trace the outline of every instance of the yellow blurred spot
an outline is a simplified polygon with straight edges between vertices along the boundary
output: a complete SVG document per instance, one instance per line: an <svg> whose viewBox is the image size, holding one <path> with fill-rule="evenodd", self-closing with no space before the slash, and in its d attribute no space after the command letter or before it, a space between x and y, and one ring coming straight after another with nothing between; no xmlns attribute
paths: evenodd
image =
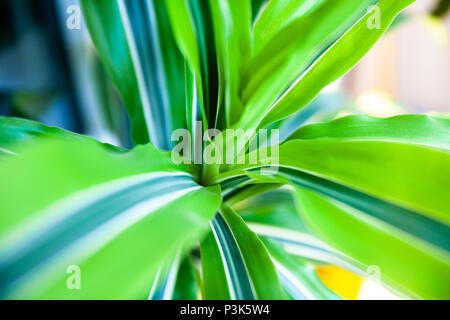
<svg viewBox="0 0 450 320"><path fill-rule="evenodd" d="M356 300L358 296L364 278L356 275L339 267L333 266L319 266L321 267L316 267L316 269L320 278L326 286L343 298L349 300Z"/></svg>
<svg viewBox="0 0 450 320"><path fill-rule="evenodd" d="M421 20L422 25L423 25L430 35L435 42L436 43L441 46L444 47L448 46L448 34L445 26L442 20L438 18L429 16L422 19Z"/></svg>

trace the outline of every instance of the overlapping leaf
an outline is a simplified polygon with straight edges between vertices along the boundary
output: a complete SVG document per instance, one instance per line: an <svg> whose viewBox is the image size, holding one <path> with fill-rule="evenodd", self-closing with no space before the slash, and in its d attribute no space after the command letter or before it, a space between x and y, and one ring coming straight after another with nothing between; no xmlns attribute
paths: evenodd
<svg viewBox="0 0 450 320"><path fill-rule="evenodd" d="M138 147L131 152L123 153L112 152L93 141L57 141L48 140L22 152L22 156L5 159L0 167L3 182L0 186L2 196L0 267L2 275L1 297L16 298L146 298L154 276L160 264L196 238L216 212L220 199L216 188L202 188L195 183L189 173L171 162L170 156L149 145ZM66 286L66 268L70 265L78 265L82 273L82 290L69 290ZM195 210L195 204L200 201L205 205Z"/></svg>
<svg viewBox="0 0 450 320"><path fill-rule="evenodd" d="M336 45L354 24L366 14L369 7L378 1L297 1L292 4L297 10L286 15L292 15L292 23L286 18L286 26L283 27L285 20L277 24L271 20L267 22L275 25L265 26L258 19L257 26L263 30L267 30L270 41L260 50L256 54L245 71L243 79L242 97L245 108L241 119L234 127L239 128L252 128L263 127L272 122L260 123L272 109L278 109L276 101L297 79L301 79L324 53L331 46ZM268 4L260 17L262 22L266 11L282 15L283 10L282 1L278 6ZM292 113L304 106L299 103ZM268 116L273 121L282 119ZM275 10L276 6L280 10Z"/></svg>
<svg viewBox="0 0 450 320"><path fill-rule="evenodd" d="M130 114L133 130L133 136L136 143L145 143L150 141L159 148L167 149L171 148L170 133L175 129L186 127L185 116L185 102L186 98L184 60L176 45L173 33L170 25L167 11L163 3L159 1L138 1L120 0L118 1L82 1L84 15L92 37L105 67L124 100Z"/></svg>
<svg viewBox="0 0 450 320"><path fill-rule="evenodd" d="M450 154L447 149L445 135L448 130L448 125L445 119L435 119L424 116L406 116L392 119L366 119L367 127L352 127L353 122L346 118L329 124L315 125L298 131L298 137L311 138L291 140L281 146L279 152L279 168L273 177L260 175L258 166L244 165L234 165L229 169L240 168L248 170L245 174L255 181L278 183L283 181L291 183L318 194L317 198L325 197L339 203L339 210L352 213L352 217L367 228L383 234L394 242L399 244L402 254L396 263L405 267L409 264L409 272L418 274L424 271L426 265L440 270L422 281L420 279L413 282L403 277L399 277L395 270L387 268L386 272L387 282L408 295L419 297L446 297L446 292L436 284L441 281L447 281L443 272L448 266L450 259L448 241L450 234L448 207L446 200L450 195L445 185L450 176L448 169ZM359 235L359 227L340 232L329 227L321 232L329 232L327 240L349 237L353 239L366 238L366 233ZM318 212L310 218L308 222L314 226L314 217L319 218L319 210L324 216L334 211L330 205L305 205L303 212ZM241 171L224 173L221 181L239 181L240 185L247 183ZM368 239L359 245L359 250L374 252L378 242ZM351 257L361 261L365 264L370 263L354 252L347 250ZM325 132L333 138L318 138ZM405 132L422 132L406 136ZM371 137L366 133L372 131L375 134ZM395 254L389 259L394 264ZM372 264L376 264L377 259L383 260L379 257L374 259ZM421 260L421 264L415 264L415 259Z"/></svg>
<svg viewBox="0 0 450 320"><path fill-rule="evenodd" d="M202 250L208 260L204 263L209 265L204 268L205 276L205 291L206 297L239 299L281 299L285 298L275 270L267 251L262 243L253 232L249 230L243 220L230 207L222 206L221 214L216 217L211 226L213 235L207 238Z"/></svg>
<svg viewBox="0 0 450 320"><path fill-rule="evenodd" d="M209 299L271 299L292 298L338 298L320 282L308 261L336 264L356 272L370 265L380 266L382 282L413 298L449 298L449 291L442 283L448 283L450 222L448 202L449 119L424 116L402 116L389 119L351 116L328 123L304 127L292 134L279 150L278 168L274 175L264 175L261 164L221 166L222 174L215 178L218 166L206 166L193 172L172 163L170 155L150 145L142 145L130 151L99 143L89 138L19 119L0 119L0 191L2 195L0 234L0 296L8 298L196 298L201 288L202 297ZM265 127L294 113L308 104L323 88L352 68L390 26L396 15L415 0L319 0L258 1L134 0L102 1L82 0L84 16L100 57L129 111L135 143L140 144L150 141L160 149L171 149L170 133L176 128L188 128L194 141L203 133L195 129L195 121L202 120L204 128L229 128L250 129ZM276 188L287 183L293 188L302 221L287 216L276 206L253 208L251 217L244 209L247 198ZM202 276L184 253L194 241L201 240ZM68 289L66 267L79 266L82 274L80 291ZM218 186L202 187L194 181L222 185L221 197ZM310 229L334 247L328 246L309 233ZM213 220L222 198L227 202ZM368 27L372 19L379 19L379 25ZM242 213L248 225L228 204ZM205 239L200 237L209 225L210 230Z"/></svg>
<svg viewBox="0 0 450 320"><path fill-rule="evenodd" d="M265 117L262 123L261 127L283 118L293 113L306 105L327 85L338 79L351 69L370 49L389 27L395 18L403 9L412 4L416 0L380 0L376 5L375 9L369 7L362 19L358 21L327 50L322 53L310 66L289 88L275 104L271 106L270 111Z"/></svg>
<svg viewBox="0 0 450 320"><path fill-rule="evenodd" d="M290 135L289 140L302 139L337 138L348 140L375 140L396 142L404 142L444 149L450 149L450 142L448 138L450 135L450 118L446 117L436 117L425 115L403 115L385 119L362 115L354 115L338 119L329 123L316 124L303 127Z"/></svg>
<svg viewBox="0 0 450 320"><path fill-rule="evenodd" d="M449 289L441 284L449 281L448 271L450 266L449 259L435 254L429 250L423 250L415 243L403 237L391 229L374 224L360 219L360 215L353 210L309 191L300 188L297 192L299 209L302 216L308 223L324 240L360 261L367 266L376 266L380 271L380 280L413 298L430 299L448 299L450 295Z"/></svg>

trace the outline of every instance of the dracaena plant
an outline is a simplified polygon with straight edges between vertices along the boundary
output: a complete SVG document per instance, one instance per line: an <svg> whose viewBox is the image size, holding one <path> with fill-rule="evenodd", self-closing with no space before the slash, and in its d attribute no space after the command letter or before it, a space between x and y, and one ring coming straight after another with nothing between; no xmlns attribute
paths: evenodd
<svg viewBox="0 0 450 320"><path fill-rule="evenodd" d="M313 266L335 265L364 276L376 270L378 281L401 296L412 298L450 298L449 240L450 122L445 116L407 115L384 119L355 115L308 126L282 122L308 105L323 88L349 71L387 30L396 16L414 0L251 0L81 0L84 18L102 63L127 108L135 147L131 151L98 142L91 138L21 119L1 118L0 123L0 236L0 294L1 298L116 299L336 299L340 297L321 282ZM246 159L257 153L256 163L189 163L186 150L174 156L172 132L183 128L190 134L194 151L216 145L217 138L203 132L209 129L259 130L284 127L282 142L232 150ZM265 159L277 155L277 170L264 173ZM223 139L225 150L232 140Z"/></svg>

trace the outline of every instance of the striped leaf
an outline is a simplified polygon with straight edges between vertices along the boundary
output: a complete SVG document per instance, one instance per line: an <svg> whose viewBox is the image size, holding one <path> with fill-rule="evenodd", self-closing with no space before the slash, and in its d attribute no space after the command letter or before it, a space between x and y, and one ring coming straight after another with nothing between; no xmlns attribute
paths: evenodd
<svg viewBox="0 0 450 320"><path fill-rule="evenodd" d="M191 108L192 112L187 112L188 119L199 119L203 120L204 124L208 123L206 114L205 97L206 94L203 87L202 72L201 55L198 43L195 24L188 1L180 0L164 0L166 6L169 19L176 43L184 57L187 65L187 85L191 87L190 94L193 104ZM190 81L193 81L192 86Z"/></svg>
<svg viewBox="0 0 450 320"><path fill-rule="evenodd" d="M359 62L370 49L381 37L386 31L400 12L408 6L415 2L415 0L380 0L369 3L362 17L358 20L328 48L316 56L314 60L284 92L282 96L274 103L270 107L270 111L265 115L261 125L263 127L271 123L284 118L305 106L326 86L336 80L350 70L353 66ZM379 26L371 27L371 22L374 18L374 15L380 13L375 18L379 19ZM378 10L370 10L375 3Z"/></svg>
<svg viewBox="0 0 450 320"><path fill-rule="evenodd" d="M403 250L404 254L396 256L393 249L391 260L416 274L425 271L427 265L441 271L423 281L419 280L413 283L404 277L400 277L393 269L387 270L388 284L409 296L445 297L441 289L433 286L432 282L445 281L445 275L441 273L448 265L450 258L448 240L450 233L448 204L445 199L449 198L448 190L445 186L450 174L447 169L450 154L446 147L445 132L449 131L446 119L435 119L424 116L404 117L390 119L368 119L373 126L373 130L369 126L362 129L358 125L352 130L352 121L346 121L341 126L338 122L314 126L300 130L299 135L305 139L289 140L279 147L279 168L274 177L261 175L260 168L249 165L235 165L228 169L243 169L247 170L224 173L217 181L226 188L254 183L270 182L275 183L290 183L333 201L339 203L340 211L351 212L360 225L365 225L369 229L385 233L384 241L398 243L398 250ZM333 236L345 238L343 233L350 233L355 239L367 237L356 227L341 233L336 231ZM368 240L361 245L361 249L370 252L376 251L377 242ZM332 205L317 205L315 210L331 211ZM351 257L366 264L367 260L361 260L359 256L350 254ZM327 132L332 138L318 138ZM405 136L404 131L418 133ZM364 133L374 131L371 137ZM369 264L378 264L375 259ZM421 263L416 263L416 259L422 259ZM382 256L376 257L383 263Z"/></svg>
<svg viewBox="0 0 450 320"><path fill-rule="evenodd" d="M201 281L199 271L194 263L194 259L190 256L186 256L181 262L179 267L177 280L175 286L173 297L174 300L195 300L201 298Z"/></svg>
<svg viewBox="0 0 450 320"><path fill-rule="evenodd" d="M236 122L239 118L243 108L240 97L240 81L244 66L247 64L251 57L252 52L251 13L251 5L250 1L231 1L209 0L214 27L215 38L215 42L219 75L219 97L216 123L215 127L224 128Z"/></svg>
<svg viewBox="0 0 450 320"><path fill-rule="evenodd" d="M121 19L121 15L117 1L88 1L82 0L81 4L83 8L84 16L94 42L100 57L109 75L120 94L126 106L133 124L132 133L133 138L136 143L147 143L150 139L150 122L148 105L144 106L138 84L137 71L135 68L130 45Z"/></svg>
<svg viewBox="0 0 450 320"><path fill-rule="evenodd" d="M335 265L365 277L373 265L381 270L381 283L402 297L450 299L447 287L450 262L450 221L448 201L449 117L401 116L388 119L353 116L297 129L319 109L315 107L299 112L326 86L350 70L388 29L397 15L415 0L113 0L80 0L87 25L99 56L128 110L135 148L128 151L83 136L21 119L0 118L0 239L0 299L196 299L339 299L319 279L313 267L318 264ZM278 163L268 171L264 156L256 165L207 165L186 167L172 163L172 154L163 150L172 149L171 133L178 128L189 129L195 150L216 141L201 137L207 128L232 129L282 128L279 155L270 143L258 149L274 156ZM381 25L371 28L370 23L378 11ZM234 137L226 136L224 145L228 145ZM203 130L196 125L202 120Z"/></svg>
<svg viewBox="0 0 450 320"><path fill-rule="evenodd" d="M264 242L271 255L277 270L281 282L286 291L293 299L300 300L338 300L339 296L334 293L323 284L316 273L312 264L305 263L302 261L286 253L282 247L269 241L265 240Z"/></svg>
<svg viewBox="0 0 450 320"><path fill-rule="evenodd" d="M328 246L301 234L283 229L274 230L273 226L250 225L258 234L268 236L281 243L287 252L313 261L337 265L358 274L366 275L360 271L375 265L383 270L384 275L381 281L401 295L413 298L443 298L449 295L439 283L448 281L445 271L450 265L450 256L446 240L449 236L449 226L426 217L419 213L405 209L359 192L352 197L353 190L344 191L339 185L307 173L296 170L281 167L278 175L287 182L301 187L307 195L317 195L312 199L332 199L331 204L324 200L316 202L305 201L304 196L299 199L299 207L306 224L329 244L348 255L350 259L337 253ZM424 279L419 276L428 269L434 271ZM247 172L251 179L259 179L258 174ZM406 269L409 276L402 276Z"/></svg>
<svg viewBox="0 0 450 320"><path fill-rule="evenodd" d="M300 258L304 261L306 261L321 265L321 264L338 266L349 271L362 276L368 276L366 270L366 266L356 260L334 248L319 239L309 231L296 231L286 228L282 228L266 224L250 223L247 225L259 236L270 241L281 249L286 253Z"/></svg>
<svg viewBox="0 0 450 320"><path fill-rule="evenodd" d="M172 300L174 296L175 292L175 288L177 280L180 267L180 254L176 254L174 259L170 259L168 262L161 264L151 287L150 294L149 292L148 300Z"/></svg>
<svg viewBox="0 0 450 320"><path fill-rule="evenodd" d="M209 257L212 256L214 260L207 262L222 261L214 268L211 264L203 271L210 274L205 274L205 292L207 298L209 294L208 289L213 289L212 296L223 297L229 296L232 299L284 299L285 297L274 267L266 249L263 244L254 233L250 231L242 219L229 207L223 206L220 214L216 216L211 225L213 236L207 239L208 243L204 246L202 251ZM217 279L218 283L207 283L207 280ZM228 292L224 292L225 288L228 288ZM214 276L213 272L220 273ZM225 275L220 275L221 271ZM215 239L216 244L212 243Z"/></svg>
<svg viewBox="0 0 450 320"><path fill-rule="evenodd" d="M208 299L216 299L253 300L256 298L252 286L250 277L246 268L244 259L237 243L230 228L223 217L220 213L211 223L211 235L206 238L205 242L202 246L202 255L203 273L205 296Z"/></svg>
<svg viewBox="0 0 450 320"><path fill-rule="evenodd" d="M450 142L448 138L450 135L450 118L446 117L437 117L425 115L401 115L385 119L373 117L365 115L352 115L337 119L328 123L314 124L303 127L290 135L289 140L304 139L336 138L348 140L378 140L396 142L404 142L444 149L450 149Z"/></svg>
<svg viewBox="0 0 450 320"><path fill-rule="evenodd" d="M302 216L320 237L337 248L355 258L367 266L376 266L380 271L380 280L413 298L430 299L446 299L450 298L450 292L447 287L440 284L449 282L448 270L450 266L449 257L434 254L431 250L423 250L415 243L409 239L401 236L393 230L373 223L369 223L365 220L353 209L312 192L302 189L297 189L299 210Z"/></svg>
<svg viewBox="0 0 450 320"><path fill-rule="evenodd" d="M233 127L246 129L264 127L272 122L265 121L264 125L260 123L272 109L277 109L277 101L293 83L297 81L323 54L345 34L366 14L369 7L377 3L377 0L335 0L331 1L295 1L288 4L295 8L293 12L286 10L287 15L283 13L284 7L283 2L279 1L265 7L255 27L255 31L261 30L255 44L261 43L262 48L257 51L245 70L242 82L242 97L245 108L240 121ZM280 10L276 10L272 13L279 16L280 21L272 18L270 13L277 4ZM262 40L267 33L267 44ZM264 22L265 11L269 20ZM281 120L270 116L270 120ZM296 111L305 105L299 105Z"/></svg>
<svg viewBox="0 0 450 320"><path fill-rule="evenodd" d="M314 269L314 265L336 265L360 275L367 277L366 269L362 264L326 244L313 236L298 214L291 193L286 187L277 190L269 191L238 203L234 206L246 221L248 227L258 235L268 249L276 267L281 282L290 297L297 299L340 299L337 295L332 292L321 282Z"/></svg>
<svg viewBox="0 0 450 320"><path fill-rule="evenodd" d="M147 300L197 300L199 292L197 277L197 271L192 263L189 255L183 258L181 252L178 252L174 258L168 260L168 262L161 264L155 277Z"/></svg>
<svg viewBox="0 0 450 320"><path fill-rule="evenodd" d="M7 183L0 186L4 201L0 203L1 213L0 269L2 275L0 287L1 297L9 298L144 298L148 296L152 281L160 265L181 249L186 249L207 225L215 213L220 202L217 188L203 188L195 183L189 173L171 163L169 155L161 152L150 146L143 146L127 153L112 153L96 143L88 142L45 141L26 151L20 157L4 160L0 166L0 174ZM65 269L74 265L80 268L82 290L70 290L66 282L68 275ZM44 182L46 186L36 193L34 189ZM203 202L202 208L194 208L197 202Z"/></svg>
<svg viewBox="0 0 450 320"><path fill-rule="evenodd" d="M166 8L161 1L140 1L120 0L118 1L82 1L84 15L92 37L99 53L101 59L114 83L118 89L128 109L133 127L133 136L136 143L145 143L150 141L157 147L168 150L171 146L170 135L174 129L184 128L186 124L183 116L186 95L185 90L184 60L176 45L173 33L171 29Z"/></svg>

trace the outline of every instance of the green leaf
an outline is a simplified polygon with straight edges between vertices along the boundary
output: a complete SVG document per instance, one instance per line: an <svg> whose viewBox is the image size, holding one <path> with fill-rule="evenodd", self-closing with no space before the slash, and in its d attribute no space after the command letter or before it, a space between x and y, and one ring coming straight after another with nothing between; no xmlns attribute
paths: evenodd
<svg viewBox="0 0 450 320"><path fill-rule="evenodd" d="M105 68L119 92L128 110L133 125L132 130L133 139L137 143L145 143L150 141L151 136L150 131L149 106L143 104L148 102L148 100L143 100L143 92L141 92L138 77L142 77L142 74L138 76L132 53L128 37L123 24L118 2L81 0L85 20L92 38Z"/></svg>
<svg viewBox="0 0 450 320"><path fill-rule="evenodd" d="M247 297L238 295L242 290L232 288L238 287L239 282L235 281L231 284L229 290L228 279L234 279L234 272L228 270L228 278L222 257L226 258L230 261L227 254L228 250L224 250L222 254L217 241L213 232L214 231L210 231L201 244L201 257L203 282L204 298L208 300L230 300L233 294L234 299L242 298L242 299ZM243 282L248 284L248 275L243 278L247 281ZM227 267L229 267L231 263L227 263ZM231 294L230 290L234 290L235 291Z"/></svg>
<svg viewBox="0 0 450 320"><path fill-rule="evenodd" d="M396 228L411 238L411 242L421 240L416 244L420 246L425 245L425 248L436 251L440 254L447 253L450 249L447 239L450 233L449 225L426 216L419 212L404 208L383 200L333 182L301 171L281 167L278 176L296 185L301 186L342 202L364 213L369 220L378 223L382 222ZM261 179L257 174L249 172L248 175L257 181Z"/></svg>
<svg viewBox="0 0 450 320"><path fill-rule="evenodd" d="M377 2L376 0L330 0L318 2L309 2L303 7L299 1L293 4L300 8L299 16L284 28L262 49L256 54L245 70L242 87L242 97L245 108L241 120L233 127L245 129L263 127L269 123L259 126L261 121L273 107L279 97L300 77L314 64L316 60L364 15L369 7Z"/></svg>
<svg viewBox="0 0 450 320"><path fill-rule="evenodd" d="M274 262L281 281L286 291L296 300L338 300L341 298L325 286L319 278L313 267L313 265L305 263L286 253L281 246L267 240L262 240L268 249Z"/></svg>
<svg viewBox="0 0 450 320"><path fill-rule="evenodd" d="M203 267L205 297L209 299L235 299L240 300L245 299L249 300L258 299L285 299L284 294L273 264L263 244L253 232L249 230L244 221L230 208L224 205L221 210L221 214L218 214L211 224L212 233L207 237L202 245L202 263Z"/></svg>
<svg viewBox="0 0 450 320"><path fill-rule="evenodd" d="M254 26L253 31L254 50L257 52L263 48L285 27L297 19L301 18L309 14L315 10L320 6L323 5L326 0L313 1L303 0L272 0L266 4Z"/></svg>
<svg viewBox="0 0 450 320"><path fill-rule="evenodd" d="M449 259L443 259L429 251L422 250L406 239L400 237L391 229L372 223L368 223L351 209L336 202L302 188L297 190L299 211L302 217L315 232L324 240L345 253L355 258L367 266L375 265L379 268L381 280L413 298L430 299L449 299L450 293L447 286L442 286L442 283L446 283L450 280L448 271L450 266Z"/></svg>
<svg viewBox="0 0 450 320"><path fill-rule="evenodd" d="M192 70L197 76L201 76L200 59L198 50L194 24L187 1L179 0L172 1L170 0L165 1L169 17L175 37L178 46L188 62Z"/></svg>
<svg viewBox="0 0 450 320"><path fill-rule="evenodd" d="M448 165L450 158L450 152L417 145L382 141L348 141L344 139L332 139L325 138L312 140L292 140L280 146L280 164L313 173L319 176L391 202L420 212L431 218L440 220L446 224L450 223L447 199L450 197L449 191L445 186L450 176L450 171Z"/></svg>
<svg viewBox="0 0 450 320"><path fill-rule="evenodd" d="M193 114L189 115L196 120L199 115L203 121L205 126L208 123L206 115L207 115L204 102L204 95L206 94L202 85L202 74L201 59L199 50L195 24L188 2L183 0L165 0L165 3L171 26L177 46L182 53L187 63L188 69L188 79L192 78L195 85L190 89L193 91L192 96L192 104ZM201 110L201 116L196 113L197 109ZM189 116L188 121L190 121Z"/></svg>
<svg viewBox="0 0 450 320"><path fill-rule="evenodd" d="M224 205L221 211L231 230L235 239L238 244L241 253L250 276L255 293L257 299L267 300L268 299L284 299L285 296L281 289L280 283L274 267L266 249L261 241L246 225L242 218L238 215L230 208Z"/></svg>
<svg viewBox="0 0 450 320"><path fill-rule="evenodd" d="M150 292L148 296L148 300L170 300L173 298L179 267L180 260L179 254L176 254L174 258L167 261L159 266L155 279L153 281Z"/></svg>
<svg viewBox="0 0 450 320"><path fill-rule="evenodd" d="M174 129L184 128L188 128L187 121L187 116L192 110L192 99L189 98L188 91L193 83L191 79L186 79L186 62L181 52L178 48L170 22L167 9L163 1L153 1L157 22L157 28L158 34L157 39L159 39L161 48L161 55L163 60L165 85L168 95L168 101L171 125L169 135ZM186 103L190 106L186 110Z"/></svg>
<svg viewBox="0 0 450 320"><path fill-rule="evenodd" d="M233 171L222 174L217 181L223 184L227 181L239 181L240 185L250 183L241 174L248 175L250 181L280 183L291 183L306 189L339 203L342 211L351 212L352 216L368 229L375 228L397 243L401 243L399 255L405 270L408 263L415 264L415 256L408 262L412 249L421 259L425 259L419 269L424 273L427 263L441 272L450 265L450 258L448 240L450 232L447 200L450 196L446 183L450 176L448 165L450 154L446 149L429 147L425 145L384 141L382 134L373 141L354 138L318 138L310 140L292 140L280 146L278 159L280 166L274 176L265 176L258 172L264 166L238 165L232 166L228 169L245 169L245 172ZM409 278L399 277L397 271L392 271L385 283L412 297L443 296L442 288L430 288L443 279L432 277L421 282L408 284ZM362 263L372 265L377 264L377 259L369 262L355 252L346 251L341 247L334 245L340 250ZM359 233L359 225L341 232L354 239L365 237L368 233ZM377 241L367 237L367 243L359 250L377 251ZM330 236L339 237L341 234L334 230L330 221ZM315 210L327 212L328 206L322 206ZM394 250L388 254L391 258L398 251ZM429 130L425 127L424 131L434 135L433 130ZM418 135L418 142L427 139ZM441 141L437 139L436 145L440 145ZM386 244L385 252L390 247Z"/></svg>
<svg viewBox="0 0 450 320"><path fill-rule="evenodd" d="M275 227L280 227L300 231L306 231L305 226L299 218L293 200L290 190L287 188L280 188L280 184L270 185L272 184L258 184L248 186L246 190L253 190L258 191L258 194L249 194L249 197L238 202L231 207L238 212L248 224L253 223L268 225ZM226 202L230 205L230 200ZM279 189L272 190L276 187ZM268 186L272 187L269 190Z"/></svg>
<svg viewBox="0 0 450 320"><path fill-rule="evenodd" d="M175 255L175 258L171 258L168 262L161 264L152 285L148 298L148 300L193 300L197 299L197 283L195 277L195 270L190 260L189 254L181 260L181 252Z"/></svg>
<svg viewBox="0 0 450 320"><path fill-rule="evenodd" d="M211 223L212 238L206 239L206 243L203 250L204 258L209 259L213 259L210 263L218 263L215 269L210 265L203 270L204 278L204 290L205 297L228 297L233 300L252 300L256 299L253 289L250 276L245 264L244 258L237 242L229 226L223 216L218 214ZM205 281L218 281L217 284L207 283ZM215 246L210 242L215 241ZM211 273L220 273L216 275ZM220 258L221 263L218 264ZM226 287L224 281L224 280L226 280Z"/></svg>
<svg viewBox="0 0 450 320"><path fill-rule="evenodd" d="M21 147L22 143L38 138L47 138L58 139L62 141L89 141L93 142L96 141L92 138L67 131L59 128L46 126L38 122L24 119L9 117L0 117L0 156L2 153L17 154L14 150L18 151ZM103 146L112 150L124 152L126 150L107 144L103 144Z"/></svg>
<svg viewBox="0 0 450 320"><path fill-rule="evenodd" d="M211 12L214 24L215 40L217 55L217 61L219 68L219 99L222 99L221 93L223 93L223 101L219 101L219 109L223 103L223 107L218 112L223 114L225 119L221 127L232 124L238 120L243 108L240 98L240 81L243 68L247 63L251 56L252 47L251 34L251 4L249 0L239 1L228 1L210 0Z"/></svg>
<svg viewBox="0 0 450 320"><path fill-rule="evenodd" d="M240 202L234 207L245 220L248 227L258 235L268 250L274 263L281 282L286 291L295 299L339 299L337 295L331 292L319 279L313 267L315 262L337 264L353 271L355 267L349 258L329 248L310 234L299 217L290 190L279 189L261 194ZM290 249L296 255L303 255L302 260L288 253ZM256 187L265 185L254 185Z"/></svg>
<svg viewBox="0 0 450 320"><path fill-rule="evenodd" d="M4 198L0 204L0 269L3 276L0 285L1 297L14 298L100 299L105 298L126 299L147 297L154 277L160 265L181 249L186 249L205 229L217 210L220 200L217 187L205 188L198 186L184 168L172 164L169 153L163 153L150 145L138 147L127 153L111 152L97 143L89 141L51 141L45 140L22 152L20 157L8 158L0 164L0 174L7 183L0 185L0 191ZM71 265L79 265L81 272L82 290L68 290L66 268ZM195 203L203 203L202 208L196 208Z"/></svg>
<svg viewBox="0 0 450 320"><path fill-rule="evenodd" d="M252 18L253 25L257 20L258 18L260 13L263 9L266 4L270 1L268 0L251 0Z"/></svg>
<svg viewBox="0 0 450 320"><path fill-rule="evenodd" d="M282 246L285 251L300 257L304 260L327 264L337 265L355 273L367 276L362 265L355 260L330 247L316 238L305 224L300 218L297 212L292 194L289 188L284 188L265 193L237 204L235 207L239 212L246 222L249 228L259 236L265 238ZM263 186L264 184L254 186Z"/></svg>
<svg viewBox="0 0 450 320"><path fill-rule="evenodd" d="M366 141L357 139L353 140L332 138L320 138L312 140L291 140L280 146L278 159L281 173L285 172L290 177L298 176L308 180L311 185L320 184L327 188L330 196L333 192L352 194L353 202L377 201L373 198L378 198L400 207L407 209L417 212L430 222L435 220L438 224L448 225L450 221L446 199L450 197L448 190L445 186L450 174L447 164L450 158L450 153L446 150L426 147L421 145L383 141ZM235 165L228 169L240 169L256 167L251 165ZM441 230L445 235L447 227L434 230ZM222 176L232 176L232 172ZM378 201L379 205L388 205Z"/></svg>
<svg viewBox="0 0 450 320"><path fill-rule="evenodd" d="M235 207L241 207L240 205L242 202L247 203L248 199L273 189L279 188L282 184L274 184L266 183L268 184L247 185L241 188L236 188L226 196L224 198L230 206ZM272 209L269 205L268 210ZM242 212L239 213L242 215ZM245 209L245 203L244 206Z"/></svg>
<svg viewBox="0 0 450 320"><path fill-rule="evenodd" d="M204 1L188 0L188 7L194 23L194 28L196 36L199 55L200 60L201 84L203 92L203 104L205 108L207 122L204 123L213 128L216 122L217 113L218 83L218 76L216 50L214 43L214 36L213 19L210 10L210 6L208 1Z"/></svg>
<svg viewBox="0 0 450 320"><path fill-rule="evenodd" d="M197 292L200 291L197 284L196 273L197 271L191 260L189 256L182 260L178 271L178 275L175 287L175 291L173 297L174 300L196 300L198 296Z"/></svg>
<svg viewBox="0 0 450 320"><path fill-rule="evenodd" d="M296 231L288 228L275 226L262 223L252 223L247 224L260 238L269 240L283 249L288 254L299 257L303 262L338 266L356 274L367 277L368 275L363 264L318 239L317 236L309 231Z"/></svg>
<svg viewBox="0 0 450 320"><path fill-rule="evenodd" d="M450 118L436 117L425 115L402 115L389 118L377 118L365 115L351 115L326 123L309 125L301 128L290 136L288 140L303 139L338 138L348 140L372 140L398 142L405 142L446 149L450 149Z"/></svg>
<svg viewBox="0 0 450 320"><path fill-rule="evenodd" d="M185 81L184 58L177 46L164 2L160 1L137 1L122 0L118 1L82 1L87 23L101 58L108 72L122 96L128 108L132 122L135 142L144 143L150 141L156 146L163 149L170 149L171 145L170 136L173 130L186 127L185 109L186 90Z"/></svg>
<svg viewBox="0 0 450 320"><path fill-rule="evenodd" d="M366 15L355 24L327 50L317 57L314 62L287 90L280 99L273 104L261 125L263 127L271 123L284 118L305 106L326 86L336 80L350 70L370 49L379 39L389 27L397 15L406 7L413 3L416 0L380 0L377 5L379 12L379 16L374 16L378 11L367 12ZM380 24L379 28L370 28L368 27L374 18L380 18Z"/></svg>
<svg viewBox="0 0 450 320"><path fill-rule="evenodd" d="M388 275L384 275L382 281L402 294L414 298L445 297L445 290L438 284L448 280L438 275L409 284L410 279L406 276L399 276L400 272L412 269L414 274L424 274L428 264L436 272L442 272L449 267L450 259L448 241L450 230L447 224L443 224L422 215L418 212L410 211L328 180L303 172L299 169L280 167L277 175L298 186L322 199L331 199L333 206L339 205L340 210L327 220L333 211L331 206L318 206L317 208L301 207L308 215L302 214L303 220L325 241L351 257L348 258L321 244L303 232L285 230L269 225L251 223L249 226L260 235L279 241L288 252L313 261L338 265L358 274L366 275L360 270L375 264L383 269L388 267ZM367 231L374 229L384 234L382 250L379 246L380 240ZM255 170L251 169L245 173L253 179L260 179ZM340 211L347 213L352 219L357 220L359 224L351 224ZM347 239L345 244L351 248L358 247L358 251L351 250L341 244L341 239ZM302 198L299 205L307 206L308 202ZM385 267L386 261L380 258L383 254L390 263ZM396 265L403 266L395 270L391 269ZM416 267L416 258L422 262ZM320 223L313 224L314 219L318 219ZM324 232L328 237L321 236ZM283 179L277 179L280 183ZM383 267L379 266L379 260ZM361 252L366 253L365 257ZM393 246L388 245L392 242Z"/></svg>

